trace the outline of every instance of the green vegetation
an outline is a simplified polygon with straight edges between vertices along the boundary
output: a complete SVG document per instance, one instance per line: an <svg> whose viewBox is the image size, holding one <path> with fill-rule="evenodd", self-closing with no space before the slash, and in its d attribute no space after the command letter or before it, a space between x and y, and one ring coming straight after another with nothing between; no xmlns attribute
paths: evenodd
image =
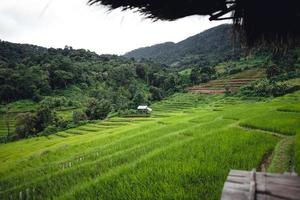
<svg viewBox="0 0 300 200"><path fill-rule="evenodd" d="M266 64L270 58L269 54L262 53L258 53L247 57L241 57L240 59L234 60L230 60L219 63L215 66L218 76L227 75L238 74L236 73L247 71L249 73L248 74L243 73L243 76L234 78L242 78L253 77L253 78L257 77L261 77L261 74L259 74L261 68L264 68ZM255 69L253 70L249 71L250 69ZM250 75L249 72L251 73Z"/></svg>
<svg viewBox="0 0 300 200"><path fill-rule="evenodd" d="M226 60L215 65L204 64L204 65L191 64L189 68L181 71L180 74L187 76L188 69L192 71L189 74L190 77L186 83L195 85L191 88L189 88L190 91L208 93L239 93L240 96L257 97L257 96L262 97L279 96L296 91L300 89L299 77L300 75L299 61L300 56L298 48L290 49L287 52L279 54L272 54L266 49L254 50L250 56Z"/></svg>
<svg viewBox="0 0 300 200"><path fill-rule="evenodd" d="M286 135L294 135L298 132L300 131L298 123L300 119L300 115L297 113L291 112L293 113L285 112L277 112L273 110L269 110L271 111L267 111L264 113L260 113L256 116L247 120L243 121L240 125L248 128L259 129L260 129L268 131L280 133Z"/></svg>
<svg viewBox="0 0 300 200"><path fill-rule="evenodd" d="M8 128L10 133L8 134L13 134L15 130L15 125L16 115L12 113L7 114L3 113L4 114L0 114L0 137L7 137L8 132Z"/></svg>
<svg viewBox="0 0 300 200"><path fill-rule="evenodd" d="M111 110L110 102L106 101L101 101L101 102L96 99L91 99L88 104L86 112L87 117L92 120L94 120L101 119L101 120L105 119Z"/></svg>
<svg viewBox="0 0 300 200"><path fill-rule="evenodd" d="M23 113L32 112L36 110L37 105L38 104L30 100L21 100L19 101L13 102L4 106L0 106L0 140L1 142L1 138L5 138L9 135L13 135L15 131L16 119L17 115L21 113ZM9 129L9 134L8 132Z"/></svg>
<svg viewBox="0 0 300 200"><path fill-rule="evenodd" d="M49 49L28 45L20 45L1 41L0 46L0 99L1 103L8 103L16 100L25 99L31 99L37 102L43 100L51 106L59 106L67 104L80 104L82 101L77 102L78 96L76 99L66 98L62 91L72 87L71 93L77 92L77 97L81 92L86 96L109 100L114 106L115 111L121 108L121 104L136 106L131 104L135 93L138 92L146 99L151 99L150 86L160 91L163 97L173 93L179 89L180 78L178 73L161 64L154 63L150 61L137 62L123 57L110 55L104 55L100 56L95 53L84 50L75 50L70 47L66 47L63 49ZM60 99L45 99L45 96L60 96Z"/></svg>
<svg viewBox="0 0 300 200"><path fill-rule="evenodd" d="M4 112L7 110L5 109L9 109L10 114L11 113L15 113L30 112L35 111L35 110L37 107L37 103L30 100L19 100L21 101L16 101L1 107L1 111Z"/></svg>
<svg viewBox="0 0 300 200"><path fill-rule="evenodd" d="M193 68L190 75L190 79L192 84L196 84L208 82L210 80L215 78L215 74L216 74L215 68L211 67L202 67L200 68Z"/></svg>
<svg viewBox="0 0 300 200"><path fill-rule="evenodd" d="M285 135L296 135L295 146L295 163L299 174L299 138L300 124L296 122L292 123L288 121L294 118L298 119L300 113L294 112L279 111L284 105L298 105L300 98L300 92L259 102L253 99L242 99L238 97L226 97L222 95L205 95L185 93L176 94L162 101L151 105L154 111L151 117L116 117L101 121L97 121L47 136L26 139L19 141L0 145L0 185L1 189L0 194L1 199L17 198L54 199L132 199L136 198L145 199L200 199L219 199L224 182L230 169L246 169L259 168L264 160L263 158L275 149L275 156L278 150L278 144L286 145ZM270 166L270 171L281 172L283 167L276 165L276 158ZM276 120L268 123L259 123L263 117ZM291 155L289 147L284 152L278 155ZM284 169L292 169L291 163L286 162ZM294 142L294 137L290 137L288 144ZM255 120L261 114L261 119ZM249 126L244 128L244 122Z"/></svg>

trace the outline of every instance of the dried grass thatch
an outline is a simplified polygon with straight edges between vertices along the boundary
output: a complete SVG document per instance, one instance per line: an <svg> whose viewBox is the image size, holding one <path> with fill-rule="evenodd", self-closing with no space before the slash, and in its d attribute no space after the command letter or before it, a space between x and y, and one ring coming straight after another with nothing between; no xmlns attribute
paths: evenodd
<svg viewBox="0 0 300 200"><path fill-rule="evenodd" d="M222 9L226 6L224 0L206 0L204 4L202 0L188 0L184 1L172 0L89 0L90 4L100 3L104 5L108 6L113 9L121 7L125 9L138 8L141 12L145 14L149 17L156 19L169 20L173 20L187 16L196 14L203 15L207 15Z"/></svg>
<svg viewBox="0 0 300 200"><path fill-rule="evenodd" d="M183 1L175 0L89 0L89 4L94 4L99 3L113 9L117 8L130 9L136 8L147 16L154 19L173 20L187 16L194 15L211 15L210 19L213 20L232 19L235 25L243 31L247 42L250 46L258 43L262 43L285 45L295 44L295 40L297 40L300 34L300 17L299 0L187 0ZM231 13L231 17L223 17L227 13Z"/></svg>

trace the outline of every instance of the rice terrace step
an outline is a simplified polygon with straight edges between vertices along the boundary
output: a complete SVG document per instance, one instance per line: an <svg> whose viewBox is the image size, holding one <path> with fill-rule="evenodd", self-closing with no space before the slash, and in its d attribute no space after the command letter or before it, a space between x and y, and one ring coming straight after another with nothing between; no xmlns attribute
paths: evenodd
<svg viewBox="0 0 300 200"><path fill-rule="evenodd" d="M186 89L190 92L194 93L211 94L222 94L226 92L226 91L233 92L237 92L239 89L241 87L257 80L260 80L257 78L249 78L245 79L240 79L222 80L210 81L207 83L202 84L195 86L189 87Z"/></svg>

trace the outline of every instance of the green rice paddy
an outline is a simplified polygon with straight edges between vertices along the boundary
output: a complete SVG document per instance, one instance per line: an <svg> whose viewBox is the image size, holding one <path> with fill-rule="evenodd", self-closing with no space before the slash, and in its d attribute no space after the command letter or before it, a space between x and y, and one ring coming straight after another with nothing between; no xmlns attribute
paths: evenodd
<svg viewBox="0 0 300 200"><path fill-rule="evenodd" d="M269 171L278 172L295 168L300 174L300 114L297 110L300 100L300 91L286 96L264 101L248 100L242 100L237 97L226 97L222 95L178 94L151 106L154 111L151 117L112 118L104 121L88 124L45 137L37 137L6 144L0 144L0 199L125 199L206 199L211 200L220 198L223 185L230 169L241 169L250 170L254 168L259 169L264 161L264 157L273 152L274 162L270 164ZM292 162L295 166L277 166L276 159L288 164ZM277 150L281 144L285 147L284 151Z"/></svg>
<svg viewBox="0 0 300 200"><path fill-rule="evenodd" d="M15 128L15 124L16 116L14 113L9 113L11 114L6 115L8 114L0 114L0 137L6 137L8 133L8 125L11 133L14 132ZM7 121L8 119L8 123Z"/></svg>
<svg viewBox="0 0 300 200"><path fill-rule="evenodd" d="M21 100L9 104L5 106L0 105L0 138L3 137L7 137L8 131L8 127L7 127L9 124L10 133L13 133L15 130L16 116L20 113L31 112L35 110L37 106L37 104L30 100ZM8 109L8 113L7 115L7 111Z"/></svg>

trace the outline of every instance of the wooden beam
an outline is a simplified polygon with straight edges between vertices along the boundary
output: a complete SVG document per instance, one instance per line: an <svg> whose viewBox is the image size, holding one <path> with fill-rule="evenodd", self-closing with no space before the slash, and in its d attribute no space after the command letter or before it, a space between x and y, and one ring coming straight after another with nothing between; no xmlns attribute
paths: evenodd
<svg viewBox="0 0 300 200"><path fill-rule="evenodd" d="M232 5L232 6L220 11L221 12L215 13L217 14L212 14L210 18L209 19L210 21L215 20L220 20L219 18L224 15L232 11L236 8L236 5Z"/></svg>
<svg viewBox="0 0 300 200"><path fill-rule="evenodd" d="M224 20L232 19L235 19L237 17L225 17L223 18L212 19L215 21ZM212 21L212 20L211 19L211 21Z"/></svg>

